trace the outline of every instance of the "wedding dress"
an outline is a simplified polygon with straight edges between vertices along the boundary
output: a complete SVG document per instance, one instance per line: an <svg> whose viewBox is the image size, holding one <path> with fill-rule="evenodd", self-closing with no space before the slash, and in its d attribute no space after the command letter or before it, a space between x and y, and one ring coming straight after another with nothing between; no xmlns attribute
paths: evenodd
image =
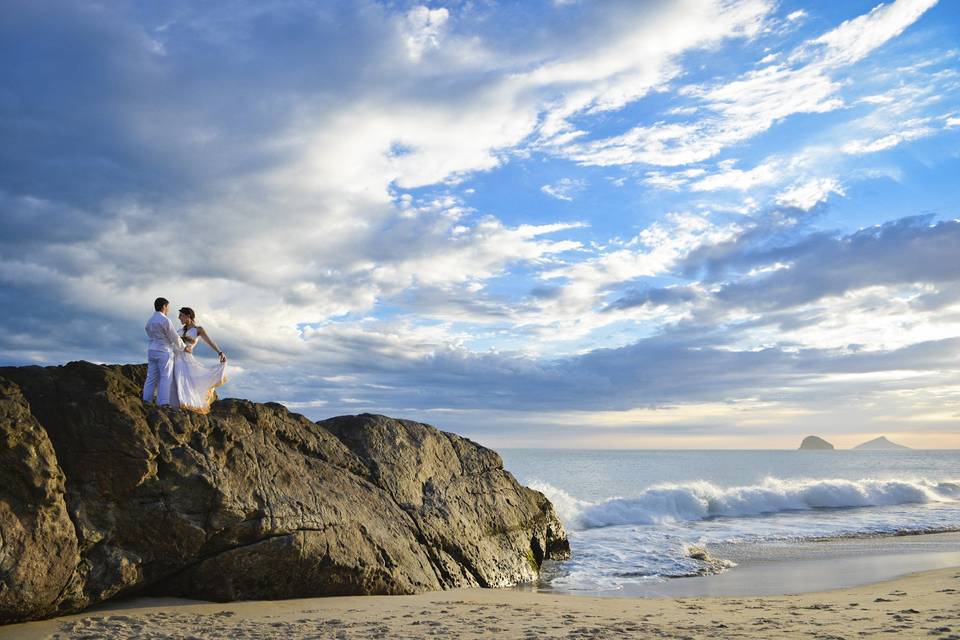
<svg viewBox="0 0 960 640"><path fill-rule="evenodd" d="M205 414L209 412L209 408L214 396L214 389L227 381L226 372L226 363L217 362L213 367L207 367L200 363L191 353L184 351L177 351L174 362L173 383L177 402L181 408ZM196 327L192 327L183 334L186 342L192 337L195 347L198 343L198 333Z"/></svg>

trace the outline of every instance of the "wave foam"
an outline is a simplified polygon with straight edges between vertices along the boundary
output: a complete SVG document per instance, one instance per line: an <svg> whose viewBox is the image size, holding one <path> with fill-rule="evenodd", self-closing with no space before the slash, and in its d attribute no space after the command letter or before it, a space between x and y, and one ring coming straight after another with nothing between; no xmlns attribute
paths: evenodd
<svg viewBox="0 0 960 640"><path fill-rule="evenodd" d="M767 478L763 483L753 486L721 488L704 481L682 484L663 484L650 487L635 497L627 498L618 497L598 502L581 501L563 490L542 482L533 482L529 486L542 492L551 500L562 521L571 529L587 529L626 524L663 524L719 517L742 517L791 511L831 508L869 507L936 502L954 502L960 499L960 485L952 482L932 482L922 479L908 481L866 479L855 481L836 479L812 480L786 480Z"/></svg>

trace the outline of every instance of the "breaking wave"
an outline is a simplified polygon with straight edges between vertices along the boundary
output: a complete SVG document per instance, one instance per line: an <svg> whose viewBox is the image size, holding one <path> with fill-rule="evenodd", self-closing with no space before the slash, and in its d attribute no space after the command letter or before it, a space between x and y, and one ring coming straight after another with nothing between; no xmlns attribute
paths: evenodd
<svg viewBox="0 0 960 640"><path fill-rule="evenodd" d="M960 500L960 484L953 482L932 482L924 479L906 480L889 480L867 479L856 481L837 479L805 480L788 480L768 478L758 485L722 488L705 481L679 484L662 484L651 486L632 498L617 497L597 502L579 500L563 490L542 482L531 482L531 487L544 493L551 501L566 526L576 530L590 529L618 525L651 525L700 520L718 517L744 517L783 512L831 508L873 507L936 502L955 502Z"/></svg>

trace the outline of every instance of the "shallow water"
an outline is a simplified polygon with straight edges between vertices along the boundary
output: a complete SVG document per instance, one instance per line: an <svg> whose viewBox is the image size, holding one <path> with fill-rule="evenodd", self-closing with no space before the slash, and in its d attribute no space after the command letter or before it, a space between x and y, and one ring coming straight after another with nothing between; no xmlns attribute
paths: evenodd
<svg viewBox="0 0 960 640"><path fill-rule="evenodd" d="M730 569L735 562L744 562L737 546L762 554L764 549L803 542L896 534L960 530L960 451L636 451L503 450L504 464L521 482L544 492L553 502L570 535L573 557L569 562L551 564L544 573L541 586L562 591L599 593L620 590L634 592L673 577L701 575Z"/></svg>

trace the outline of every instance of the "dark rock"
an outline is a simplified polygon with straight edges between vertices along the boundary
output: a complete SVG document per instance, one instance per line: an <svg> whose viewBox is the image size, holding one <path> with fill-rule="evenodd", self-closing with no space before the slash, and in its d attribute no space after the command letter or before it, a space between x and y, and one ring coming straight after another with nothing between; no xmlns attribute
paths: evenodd
<svg viewBox="0 0 960 640"><path fill-rule="evenodd" d="M103 366L78 361L61 367L0 367L0 623L77 611L120 594L142 593L220 600L359 594L399 594L467 586L503 586L535 579L542 560L567 558L570 550L562 526L544 495L519 485L503 468L499 455L470 441L423 424L370 415L339 417L316 424L279 406L231 399L214 402L209 416L155 407L139 400L144 365Z"/></svg>
<svg viewBox="0 0 960 640"><path fill-rule="evenodd" d="M67 591L79 559L76 534L65 504L64 477L46 433L30 412L30 408L17 386L0 378L0 504L0 611L9 620L48 615L56 611L56 602Z"/></svg>
<svg viewBox="0 0 960 640"><path fill-rule="evenodd" d="M833 445L825 440L817 436L807 436L802 442L799 448L801 450L830 450L835 449Z"/></svg>

